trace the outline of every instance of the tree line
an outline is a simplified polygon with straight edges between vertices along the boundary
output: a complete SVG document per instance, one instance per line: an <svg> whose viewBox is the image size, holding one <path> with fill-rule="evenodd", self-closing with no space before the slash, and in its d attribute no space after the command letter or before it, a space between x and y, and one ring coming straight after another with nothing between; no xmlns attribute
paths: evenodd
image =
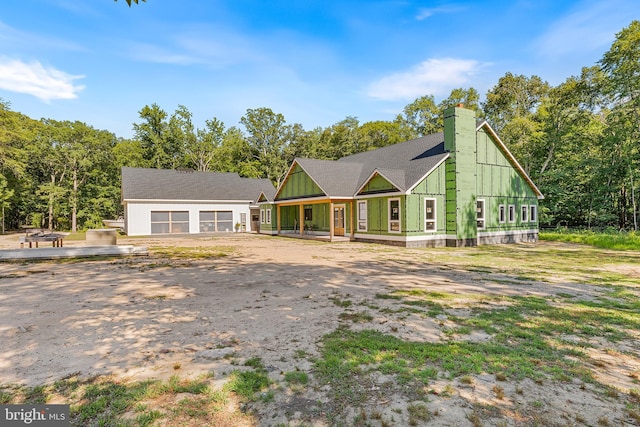
<svg viewBox="0 0 640 427"><path fill-rule="evenodd" d="M607 227L637 230L637 195L640 173L640 21L634 21L616 35L615 41L597 64L583 68L579 76L571 76L555 87L536 76L506 74L486 93L484 102L475 88L457 88L439 104L432 95L421 96L406 106L392 121L373 121L362 123L352 115L328 127L308 130L299 124L288 124L283 115L265 107L246 110L238 125L229 127L215 117L205 121L204 127L197 128L187 107L180 105L171 115L156 104L144 106L133 126L134 137L127 140L77 121L36 120L11 110L9 101L0 100L0 206L2 210L2 231L26 225L53 229L72 230L102 227L102 220L123 214L120 199L120 170L121 166L179 169L186 168L202 171L238 172L241 176L269 178L277 187L295 157L334 159L442 131L444 109L460 103L475 111L478 117L489 122L546 197L540 207L540 221L542 226Z"/></svg>

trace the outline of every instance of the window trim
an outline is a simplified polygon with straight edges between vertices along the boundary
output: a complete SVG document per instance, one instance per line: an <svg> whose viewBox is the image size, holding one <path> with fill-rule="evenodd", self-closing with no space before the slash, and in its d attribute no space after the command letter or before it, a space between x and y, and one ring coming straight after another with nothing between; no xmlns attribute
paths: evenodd
<svg viewBox="0 0 640 427"><path fill-rule="evenodd" d="M387 203L388 207L388 232L396 234L402 232L402 223L401 219L402 217L401 206L401 202L400 198L390 198ZM392 220L391 217L392 212L391 211L391 202L398 202L398 220ZM398 230L392 230L392 224L395 224L396 222L398 226Z"/></svg>
<svg viewBox="0 0 640 427"><path fill-rule="evenodd" d="M266 224L271 224L271 209L266 209Z"/></svg>
<svg viewBox="0 0 640 427"><path fill-rule="evenodd" d="M424 214L424 233L433 233L437 232L437 199L433 197L424 197L424 205L425 209ZM427 201L433 201L433 219L427 219ZM433 229L429 229L427 225L433 223Z"/></svg>
<svg viewBox="0 0 640 427"><path fill-rule="evenodd" d="M480 230L485 230L486 228L486 204L485 199L477 199L476 202L476 221L477 229ZM478 204L481 203L482 205L482 215L480 218L478 215ZM479 222L482 221L482 226L478 226L478 222Z"/></svg>
<svg viewBox="0 0 640 427"><path fill-rule="evenodd" d="M537 205L530 205L530 211L529 218L529 222L537 223L538 221L537 209Z"/></svg>
<svg viewBox="0 0 640 427"><path fill-rule="evenodd" d="M521 221L524 223L529 222L529 207L526 205L522 205L521 208Z"/></svg>
<svg viewBox="0 0 640 427"><path fill-rule="evenodd" d="M512 204L511 204L509 205L508 206L508 222L511 223L515 223L517 218L516 217L516 205Z"/></svg>
<svg viewBox="0 0 640 427"><path fill-rule="evenodd" d="M263 224L265 223L265 210L264 208L260 210L260 223Z"/></svg>
<svg viewBox="0 0 640 427"><path fill-rule="evenodd" d="M191 225L190 216L190 211L186 210L178 210L174 211L170 210L161 210L155 211L151 210L149 220L150 230L151 234L181 234L190 233L190 223ZM153 233L153 224L168 224L168 233ZM167 213L168 221L151 221L151 217L152 217L154 213ZM173 224L186 224L187 228L187 231L173 232ZM183 214L187 213L187 221L174 221L173 216L178 213Z"/></svg>
<svg viewBox="0 0 640 427"><path fill-rule="evenodd" d="M498 213L499 219L499 223L502 224L506 223L506 217L507 219L506 210L506 205L504 204L500 204L499 207Z"/></svg>
<svg viewBox="0 0 640 427"><path fill-rule="evenodd" d="M357 227L358 231L364 232L368 232L368 200L358 200L357 203ZM364 218L360 217L361 211L360 206L364 206ZM361 227L362 224L365 227Z"/></svg>
<svg viewBox="0 0 640 427"><path fill-rule="evenodd" d="M233 210L198 210L198 232L204 234L208 233L212 233L229 232L234 230ZM209 231L202 231L201 223L210 221L213 226L213 230ZM213 219L209 221L210 220L201 221L201 213L213 213ZM219 214L230 214L231 219L219 219ZM227 230L219 230L219 224L225 224L229 226Z"/></svg>

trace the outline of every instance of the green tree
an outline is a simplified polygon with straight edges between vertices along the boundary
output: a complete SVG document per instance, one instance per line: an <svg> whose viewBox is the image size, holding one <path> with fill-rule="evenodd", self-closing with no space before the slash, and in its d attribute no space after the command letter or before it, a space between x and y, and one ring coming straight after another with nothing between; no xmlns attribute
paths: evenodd
<svg viewBox="0 0 640 427"><path fill-rule="evenodd" d="M14 194L14 190L8 188L8 183L6 178L0 173L0 202L2 218L2 234L5 234L5 208L9 207L11 203L11 200Z"/></svg>
<svg viewBox="0 0 640 427"><path fill-rule="evenodd" d="M534 147L540 144L540 139L544 136L537 115L538 108L548 96L550 88L548 83L544 82L537 76L528 77L521 75L515 76L508 72L506 75L500 78L498 84L487 93L483 109L489 122L522 165L526 172L530 174L536 162L535 151Z"/></svg>
<svg viewBox="0 0 640 427"><path fill-rule="evenodd" d="M451 92L448 98L444 99L438 106L441 117L446 109L461 104L466 108L476 112L476 116L479 120L484 117L484 113L481 107L479 94L475 88L470 88L466 89L462 88L454 88Z"/></svg>
<svg viewBox="0 0 640 427"><path fill-rule="evenodd" d="M400 125L408 128L409 139L415 138L435 133L442 131L443 125L443 121L440 109L436 103L433 95L430 95L421 97L404 107L403 112L396 117L396 122Z"/></svg>
<svg viewBox="0 0 640 427"><path fill-rule="evenodd" d="M608 117L608 128L607 139L610 143L608 152L614 157L609 157L609 162L618 166L613 172L618 180L615 184L618 199L616 205L618 209L618 224L621 228L625 228L629 222L628 216L631 212L634 230L638 229L636 189L640 168L640 154L639 150L640 140L640 21L634 20L630 25L617 34L616 38L611 47L604 55L600 62L604 76L602 83L603 93L609 97L609 106L612 112Z"/></svg>
<svg viewBox="0 0 640 427"><path fill-rule="evenodd" d="M274 113L270 108L259 108L257 109L248 109L245 115L239 120L245 128L248 134L246 138L251 154L258 163L261 171L261 176L269 179L278 186L286 173L288 166L284 155L284 151L291 141L291 128L287 125L283 115Z"/></svg>
<svg viewBox="0 0 640 427"><path fill-rule="evenodd" d="M359 129L359 122L357 118L348 115L348 117L326 129L321 133L318 145L319 158L333 160L356 153L367 150L367 145L363 139Z"/></svg>
<svg viewBox="0 0 640 427"><path fill-rule="evenodd" d="M173 168L175 155L169 142L168 133L167 113L154 103L150 106L143 107L139 112L139 116L143 123L134 123L133 127L136 139L140 141L144 158L148 167L161 168Z"/></svg>
<svg viewBox="0 0 640 427"><path fill-rule="evenodd" d="M363 141L362 148L369 150L375 149L405 141L411 139L405 128L397 121L392 122L386 121L373 121L362 124L359 129L359 132Z"/></svg>
<svg viewBox="0 0 640 427"><path fill-rule="evenodd" d="M197 130L195 138L189 141L185 149L187 163L193 165L197 171L210 171L215 161L216 153L224 140L225 130L224 123L216 118L205 121L205 128Z"/></svg>

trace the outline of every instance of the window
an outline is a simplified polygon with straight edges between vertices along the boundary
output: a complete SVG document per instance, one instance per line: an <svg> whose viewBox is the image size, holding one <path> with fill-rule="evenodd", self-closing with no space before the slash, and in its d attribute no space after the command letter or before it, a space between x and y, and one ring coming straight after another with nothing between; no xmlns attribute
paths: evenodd
<svg viewBox="0 0 640 427"><path fill-rule="evenodd" d="M525 205L524 205L522 206L521 207L521 220L524 224L524 222L528 222L528 219L529 207Z"/></svg>
<svg viewBox="0 0 640 427"><path fill-rule="evenodd" d="M304 210L304 220L307 221L312 221L312 207L305 207Z"/></svg>
<svg viewBox="0 0 640 427"><path fill-rule="evenodd" d="M201 233L212 232L228 232L233 230L233 215L232 211L199 211L200 231Z"/></svg>
<svg viewBox="0 0 640 427"><path fill-rule="evenodd" d="M267 224L271 224L271 209L266 209L266 222Z"/></svg>
<svg viewBox="0 0 640 427"><path fill-rule="evenodd" d="M367 201L358 201L358 224L357 222L358 231L367 231Z"/></svg>
<svg viewBox="0 0 640 427"><path fill-rule="evenodd" d="M485 200L481 199L478 199L476 203L477 207L477 228L482 231L485 227Z"/></svg>
<svg viewBox="0 0 640 427"><path fill-rule="evenodd" d="M260 223L264 224L265 222L265 209L261 209L260 212Z"/></svg>
<svg viewBox="0 0 640 427"><path fill-rule="evenodd" d="M508 209L509 221L511 223L515 222L516 218L516 214L515 205L509 205Z"/></svg>
<svg viewBox="0 0 640 427"><path fill-rule="evenodd" d="M499 223L505 223L506 221L506 212L505 205L499 205Z"/></svg>
<svg viewBox="0 0 640 427"><path fill-rule="evenodd" d="M215 212L209 211L199 211L199 233L215 232Z"/></svg>
<svg viewBox="0 0 640 427"><path fill-rule="evenodd" d="M189 233L189 211L151 211L151 234L158 234Z"/></svg>
<svg viewBox="0 0 640 427"><path fill-rule="evenodd" d="M537 222L537 206L535 205L531 205L530 208L530 219L529 217L530 222Z"/></svg>
<svg viewBox="0 0 640 427"><path fill-rule="evenodd" d="M427 198L425 201L425 232L431 232L436 231L436 199L431 198Z"/></svg>
<svg viewBox="0 0 640 427"><path fill-rule="evenodd" d="M388 229L389 232L401 232L400 209L400 199L388 199L388 216L389 220Z"/></svg>

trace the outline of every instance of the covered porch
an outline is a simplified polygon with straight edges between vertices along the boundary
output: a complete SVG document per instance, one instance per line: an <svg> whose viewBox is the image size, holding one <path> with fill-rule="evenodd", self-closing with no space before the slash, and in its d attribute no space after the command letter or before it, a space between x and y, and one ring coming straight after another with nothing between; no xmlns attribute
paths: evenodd
<svg viewBox="0 0 640 427"><path fill-rule="evenodd" d="M335 199L325 198L311 200L299 199L298 200L276 201L277 235L309 239L329 241L351 241L354 236L353 199Z"/></svg>

